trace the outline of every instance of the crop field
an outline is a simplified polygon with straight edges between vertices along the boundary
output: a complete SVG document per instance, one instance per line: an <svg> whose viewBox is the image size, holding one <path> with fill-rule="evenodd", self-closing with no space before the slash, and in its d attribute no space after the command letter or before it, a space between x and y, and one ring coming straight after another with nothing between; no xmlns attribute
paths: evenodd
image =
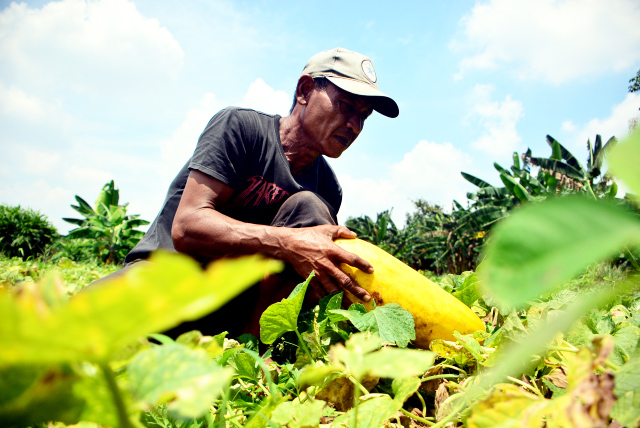
<svg viewBox="0 0 640 428"><path fill-rule="evenodd" d="M44 262L5 256L0 259L0 426L44 427L293 427L470 427L636 427L640 420L640 269L635 255L640 243L640 218L633 196L621 204L608 189L580 186L585 192L542 198L546 184L514 167L522 175L506 174L504 197L509 189L524 202L506 216L499 198L482 207L484 215L500 212L500 221L489 230L467 225L442 233L454 214L440 218L441 228L428 236L452 236L455 231L469 245L483 239L477 267L471 270L462 258L450 257L444 240L434 264L455 272L436 275L423 269L388 281L382 287L402 295L414 273L438 289L430 298L416 291L404 298L407 303L344 304L342 292L327 296L312 308L303 303L313 275L298 285L288 297L268 307L260 321L260 334L231 337L224 331L190 332L174 339L158 334L186 320L193 320L215 310L266 275L282 270L282 263L255 256L217 261L204 270L189 257L161 252L152 255L152 262L97 288L81 292L83 287L117 269L109 261L118 257L121 246L101 246L101 260L79 262L64 258ZM616 179L625 183L631 194L640 194L640 132L613 148L607 159ZM366 218L352 223L363 237L371 226L371 241L388 252L375 269L384 272L392 255L401 258L403 250L388 234L398 236L382 215L376 223ZM456 321L429 314L453 309L452 301L473 316L442 337L420 330L429 321L446 329ZM114 198L102 211L103 218L126 218ZM557 161L544 164L559 170L569 155L554 145ZM79 202L78 208L88 217L99 212ZM112 182L106 193L115 195ZM405 262L416 267L411 255Z"/></svg>

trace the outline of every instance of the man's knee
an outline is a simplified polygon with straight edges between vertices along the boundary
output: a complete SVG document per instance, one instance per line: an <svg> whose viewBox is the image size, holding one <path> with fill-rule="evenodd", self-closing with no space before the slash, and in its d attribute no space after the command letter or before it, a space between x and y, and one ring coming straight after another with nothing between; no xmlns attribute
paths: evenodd
<svg viewBox="0 0 640 428"><path fill-rule="evenodd" d="M301 191L293 195L286 200L280 208L271 225L281 227L291 227L293 228L314 226L327 224L332 225L337 225L337 217L334 209L320 196L310 191Z"/></svg>

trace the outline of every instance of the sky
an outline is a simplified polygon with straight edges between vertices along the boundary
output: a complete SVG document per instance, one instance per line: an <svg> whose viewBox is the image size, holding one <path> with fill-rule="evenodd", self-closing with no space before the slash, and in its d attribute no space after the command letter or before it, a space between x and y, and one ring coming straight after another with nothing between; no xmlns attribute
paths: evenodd
<svg viewBox="0 0 640 428"><path fill-rule="evenodd" d="M348 217L371 216L389 209L398 228L414 209L413 201L423 199L450 209L453 199L464 205L474 186L461 178L461 170L496 185L501 184L493 163L511 167L513 153L531 149L534 156L549 157L551 150L545 141L546 134L555 137L583 162L587 160L586 140L626 136L630 121L639 117L640 93L628 93L629 80L640 70L640 2L636 0L495 0L442 2L326 1L320 5L301 1L219 0L74 0L11 2L0 0L0 203L32 208L44 213L63 235L74 227L61 218L80 216L71 208L76 194L93 203L103 185L113 179L129 212L150 221L155 218L171 180L190 157L207 122L218 110L231 105L250 107L268 113L287 116L297 81L308 58L321 51L341 47L365 54L373 61L380 89L397 101L401 113L395 120L373 113L355 143L339 159L328 159L343 186L343 204L338 217L342 225Z"/></svg>

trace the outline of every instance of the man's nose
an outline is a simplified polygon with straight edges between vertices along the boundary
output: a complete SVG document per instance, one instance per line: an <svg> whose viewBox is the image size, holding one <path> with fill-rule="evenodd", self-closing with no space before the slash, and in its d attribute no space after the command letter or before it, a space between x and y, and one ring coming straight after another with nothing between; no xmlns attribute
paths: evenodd
<svg viewBox="0 0 640 428"><path fill-rule="evenodd" d="M354 132L356 136L362 131L364 124L364 118L358 113L357 113L350 115L350 116L347 122L347 127L351 129Z"/></svg>

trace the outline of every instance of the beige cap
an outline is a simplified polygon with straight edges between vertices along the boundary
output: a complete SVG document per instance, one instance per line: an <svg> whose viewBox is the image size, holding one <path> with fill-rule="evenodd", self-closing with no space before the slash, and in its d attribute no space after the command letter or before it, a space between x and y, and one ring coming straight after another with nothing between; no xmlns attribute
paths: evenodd
<svg viewBox="0 0 640 428"><path fill-rule="evenodd" d="M387 117L396 118L400 112L398 106L394 100L385 94L378 90L376 73L369 58L361 54L341 48L336 48L331 50L323 51L310 58L302 71L302 75L309 75L313 77L324 77L340 88L351 93L372 98L372 108Z"/></svg>

